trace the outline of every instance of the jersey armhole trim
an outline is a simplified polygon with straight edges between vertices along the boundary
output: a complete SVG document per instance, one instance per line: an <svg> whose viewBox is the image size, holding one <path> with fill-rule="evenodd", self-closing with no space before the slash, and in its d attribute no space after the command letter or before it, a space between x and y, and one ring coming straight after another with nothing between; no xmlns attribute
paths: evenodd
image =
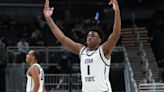
<svg viewBox="0 0 164 92"><path fill-rule="evenodd" d="M109 90L109 88L106 81L107 81L106 78L107 80L106 75L106 65L104 71L105 82L108 90L106 91L108 92Z"/></svg>
<svg viewBox="0 0 164 92"><path fill-rule="evenodd" d="M86 48L86 46L84 46L80 51L80 56Z"/></svg>
<svg viewBox="0 0 164 92"><path fill-rule="evenodd" d="M40 75L40 70L38 66L36 65L33 66L37 66L36 67L39 72Z"/></svg>
<svg viewBox="0 0 164 92"><path fill-rule="evenodd" d="M100 56L102 60L105 64L106 66L110 66L110 64L107 64L104 59L103 60L102 54L100 50L100 47L99 50Z"/></svg>
<svg viewBox="0 0 164 92"><path fill-rule="evenodd" d="M79 57L80 59L83 52L86 48L86 46L85 46L83 47L82 47L79 54Z"/></svg>

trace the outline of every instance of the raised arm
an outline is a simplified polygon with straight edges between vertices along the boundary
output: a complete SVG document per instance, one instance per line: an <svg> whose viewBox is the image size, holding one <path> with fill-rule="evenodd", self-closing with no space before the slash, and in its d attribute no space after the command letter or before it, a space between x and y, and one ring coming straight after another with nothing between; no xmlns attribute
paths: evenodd
<svg viewBox="0 0 164 92"><path fill-rule="evenodd" d="M117 0L112 0L108 3L113 5L114 15L115 13L114 22L113 31L111 35L110 35L107 40L103 45L102 43L102 48L104 52L104 54L106 58L110 58L110 56L112 52L112 50L115 46L120 36L121 28L121 20L119 6Z"/></svg>
<svg viewBox="0 0 164 92"><path fill-rule="evenodd" d="M49 0L46 0L43 12L44 12L44 15L47 22L53 34L57 39L59 41L64 45L70 49L70 51L71 51L76 54L79 54L80 50L83 46L82 44L78 43L75 42L63 34L63 33L57 26L52 19L51 16L53 13L53 6L51 9L49 6Z"/></svg>

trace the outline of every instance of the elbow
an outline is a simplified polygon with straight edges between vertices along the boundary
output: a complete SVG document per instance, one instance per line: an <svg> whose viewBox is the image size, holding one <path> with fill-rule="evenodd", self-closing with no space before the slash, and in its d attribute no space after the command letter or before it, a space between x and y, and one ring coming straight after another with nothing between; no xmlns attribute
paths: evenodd
<svg viewBox="0 0 164 92"><path fill-rule="evenodd" d="M118 32L117 35L119 38L121 34L121 32Z"/></svg>
<svg viewBox="0 0 164 92"><path fill-rule="evenodd" d="M120 33L117 33L116 35L116 39L119 39L120 37Z"/></svg>
<svg viewBox="0 0 164 92"><path fill-rule="evenodd" d="M117 32L113 33L114 40L115 39L119 39L121 34L120 32Z"/></svg>
<svg viewBox="0 0 164 92"><path fill-rule="evenodd" d="M114 31L114 35L117 37L120 37L121 33L121 31L119 30L115 32Z"/></svg>

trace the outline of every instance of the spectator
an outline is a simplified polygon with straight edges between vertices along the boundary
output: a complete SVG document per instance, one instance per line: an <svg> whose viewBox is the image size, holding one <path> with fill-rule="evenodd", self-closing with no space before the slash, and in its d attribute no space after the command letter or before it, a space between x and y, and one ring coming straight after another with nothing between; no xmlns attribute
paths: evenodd
<svg viewBox="0 0 164 92"><path fill-rule="evenodd" d="M0 47L5 48L5 43L3 42L4 38L5 37L1 37L0 40Z"/></svg>
<svg viewBox="0 0 164 92"><path fill-rule="evenodd" d="M1 37L0 40L0 65L4 60L5 62L5 43L3 42L4 38L5 37Z"/></svg>
<svg viewBox="0 0 164 92"><path fill-rule="evenodd" d="M34 31L33 32L31 36L32 41L31 39L32 42L31 42L33 46L37 46L35 45L39 46L43 46L44 44L43 40L42 39L42 34L39 29L37 29Z"/></svg>
<svg viewBox="0 0 164 92"><path fill-rule="evenodd" d="M33 32L31 36L32 39L37 40L37 39L42 37L42 34L39 29L37 29L34 31Z"/></svg>
<svg viewBox="0 0 164 92"><path fill-rule="evenodd" d="M21 39L20 40L17 44L17 47L20 53L27 53L29 49L29 43L23 38Z"/></svg>
<svg viewBox="0 0 164 92"><path fill-rule="evenodd" d="M55 90L56 89L52 88L47 92L55 92Z"/></svg>
<svg viewBox="0 0 164 92"><path fill-rule="evenodd" d="M28 53L29 47L29 43L23 38L21 39L20 40L17 44L18 52L18 62L22 62L25 61L26 55L27 51Z"/></svg>
<svg viewBox="0 0 164 92"><path fill-rule="evenodd" d="M59 64L58 68L61 73L69 73L70 71L70 66L71 68L70 63L71 63L69 59L69 55L67 51L65 51L62 56L60 62L58 62L58 66Z"/></svg>
<svg viewBox="0 0 164 92"><path fill-rule="evenodd" d="M148 82L146 78L143 78L140 82L140 84L147 84Z"/></svg>

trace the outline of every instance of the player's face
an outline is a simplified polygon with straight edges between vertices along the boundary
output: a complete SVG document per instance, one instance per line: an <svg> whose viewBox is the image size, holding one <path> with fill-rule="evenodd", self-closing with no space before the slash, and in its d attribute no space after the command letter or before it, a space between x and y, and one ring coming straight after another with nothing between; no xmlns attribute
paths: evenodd
<svg viewBox="0 0 164 92"><path fill-rule="evenodd" d="M100 44L101 40L99 34L97 32L91 31L90 31L87 36L87 43L88 47L93 47L93 48L99 44Z"/></svg>
<svg viewBox="0 0 164 92"><path fill-rule="evenodd" d="M33 55L33 51L29 51L27 55L26 56L26 61L29 65L31 63Z"/></svg>

